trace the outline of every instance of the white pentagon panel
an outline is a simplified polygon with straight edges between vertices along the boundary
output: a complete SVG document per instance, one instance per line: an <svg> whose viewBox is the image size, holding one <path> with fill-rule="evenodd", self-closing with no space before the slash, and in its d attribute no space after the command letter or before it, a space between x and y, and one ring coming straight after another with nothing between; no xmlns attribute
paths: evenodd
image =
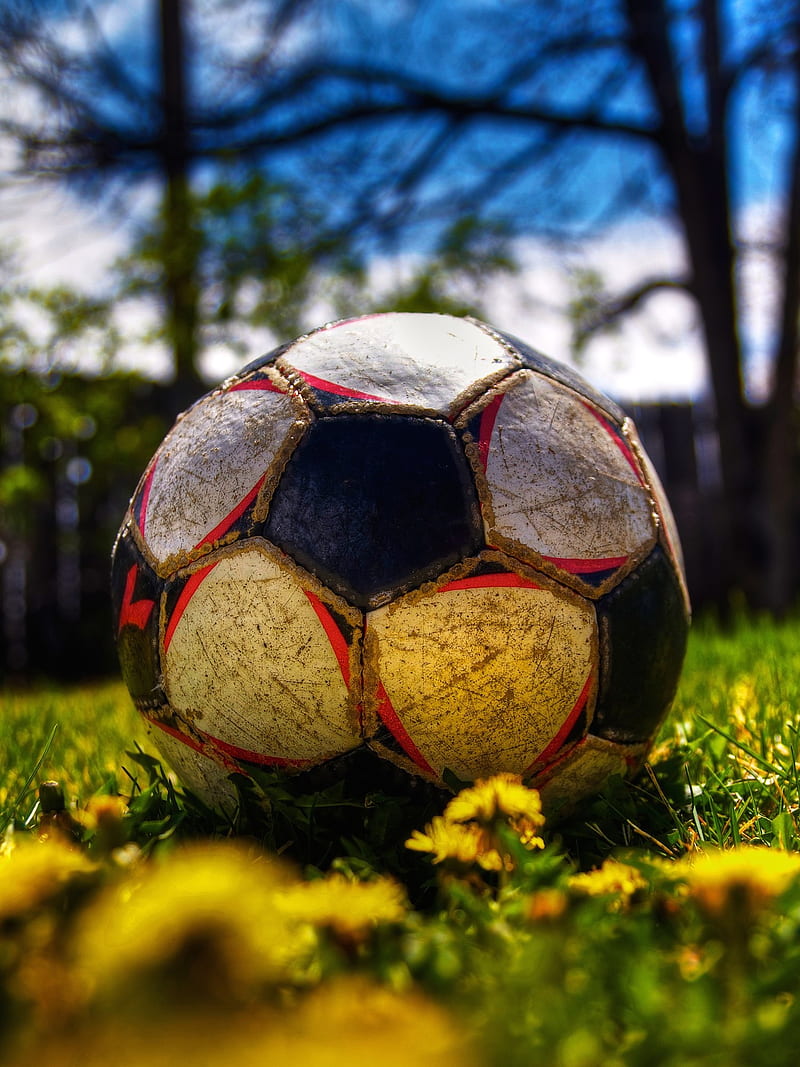
<svg viewBox="0 0 800 1067"><path fill-rule="evenodd" d="M488 484L489 506L484 511L488 542L525 558L531 549L566 572L581 576L615 571L655 542L656 531L652 501L631 450L617 428L572 390L531 371L519 376L510 390L497 396L481 415L478 451Z"/></svg>
<svg viewBox="0 0 800 1067"><path fill-rule="evenodd" d="M210 394L190 409L173 427L157 453L143 491L139 527L148 548L160 565L172 559L178 562L202 543L213 544L255 499L272 462L298 419L290 397L265 380L255 383L243 382L227 391Z"/></svg>
<svg viewBox="0 0 800 1067"><path fill-rule="evenodd" d="M196 570L183 588L169 618L163 619L162 656L164 685L169 705L208 738L210 744L233 758L290 766L319 761L354 748L360 740L348 693L349 671L342 636L332 641L317 597L304 591L295 577L257 548L242 549Z"/></svg>
<svg viewBox="0 0 800 1067"><path fill-rule="evenodd" d="M343 400L366 400L414 406L446 415L453 414L456 399L485 380L493 381L507 372L520 366L520 361L496 339L472 322L450 316L409 313L390 313L341 322L313 333L295 343L278 362L281 367L292 366L313 387L341 396Z"/></svg>
<svg viewBox="0 0 800 1067"><path fill-rule="evenodd" d="M595 615L590 603L564 590L544 588L512 574L494 574L455 581L426 596L415 594L367 614L367 686L372 685L377 715L419 768L439 776L446 767L464 780L503 771L523 773L553 757L575 729L583 729L591 716L595 697L597 644Z"/></svg>

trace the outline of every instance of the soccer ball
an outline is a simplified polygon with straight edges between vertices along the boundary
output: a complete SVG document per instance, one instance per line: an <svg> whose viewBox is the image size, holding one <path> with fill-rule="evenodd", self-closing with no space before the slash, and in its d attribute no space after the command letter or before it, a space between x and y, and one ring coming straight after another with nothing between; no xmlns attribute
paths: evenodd
<svg viewBox="0 0 800 1067"><path fill-rule="evenodd" d="M689 612L677 533L665 496L628 417L571 370L477 320L394 312L338 322L316 330L251 363L181 415L150 462L130 503L113 553L112 592L122 674L162 753L188 787L218 808L236 802L230 775L267 767L299 774L334 760L344 773L354 753L366 750L440 786L509 770L539 788L550 806L595 792L609 776L638 769L674 695L685 649Z"/></svg>

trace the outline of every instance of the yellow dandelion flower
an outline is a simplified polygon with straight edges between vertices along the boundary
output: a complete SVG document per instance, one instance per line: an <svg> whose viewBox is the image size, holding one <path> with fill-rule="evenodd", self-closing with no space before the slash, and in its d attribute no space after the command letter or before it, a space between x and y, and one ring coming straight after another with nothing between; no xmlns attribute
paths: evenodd
<svg viewBox="0 0 800 1067"><path fill-rule="evenodd" d="M591 896L613 896L626 901L638 891L647 888L648 883L639 870L629 865L613 859L606 859L600 867L588 872L575 875L569 879L569 887L580 893Z"/></svg>
<svg viewBox="0 0 800 1067"><path fill-rule="evenodd" d="M89 879L98 867L81 851L69 845L62 838L52 838L41 841L30 841L0 853L0 921L23 917L30 914L70 886Z"/></svg>
<svg viewBox="0 0 800 1067"><path fill-rule="evenodd" d="M539 832L545 823L538 791L525 787L518 775L502 773L490 778L476 781L474 786L465 788L449 802L442 816L435 817L423 832L415 831L406 844L409 849L431 853L435 862L465 867L476 864L488 871L510 871L514 869L514 860L502 843L501 827L510 827L526 849L544 848L544 842Z"/></svg>
<svg viewBox="0 0 800 1067"><path fill-rule="evenodd" d="M406 847L412 850L431 853L433 863L442 863L452 867L466 868L476 864L486 871L513 870L512 858L501 851L495 838L490 831L473 823L462 824L448 821L445 817L437 816L426 827L424 832L414 831L411 838L406 841Z"/></svg>
<svg viewBox="0 0 800 1067"><path fill-rule="evenodd" d="M520 776L509 773L501 773L490 778L477 780L474 785L463 790L449 802L444 813L444 820L454 824L473 824L490 831L496 831L499 825L506 825L516 834L524 847L530 850L545 847L540 833L545 821L542 813L540 796L537 790L523 786ZM493 833L491 844L483 850L498 849L498 843ZM503 859L503 866L510 869L507 862L510 858Z"/></svg>
<svg viewBox="0 0 800 1067"><path fill-rule="evenodd" d="M505 817L513 821L517 820L539 830L544 824L539 791L523 786L520 775L501 773L489 778L477 780L474 785L463 790L448 803L443 816L449 821L462 823L472 821L484 826L492 825L498 818Z"/></svg>
<svg viewBox="0 0 800 1067"><path fill-rule="evenodd" d="M483 860L485 865L487 858L485 854L487 843L485 831L474 824L451 823L441 816L435 816L426 827L424 832L415 830L405 844L411 850L431 853L433 863L447 863L467 867ZM492 866L485 869L500 869Z"/></svg>
<svg viewBox="0 0 800 1067"><path fill-rule="evenodd" d="M474 862L478 854L480 833L478 828L450 823L441 816L435 816L423 831L414 830L411 837L406 842L406 847L411 850L431 853L435 862L441 862L447 859L453 859L460 863L469 864Z"/></svg>
<svg viewBox="0 0 800 1067"><path fill-rule="evenodd" d="M127 803L121 796L107 795L101 795L90 798L84 810L77 813L81 822L87 829L96 830L108 824L114 826L122 820L128 809Z"/></svg>
<svg viewBox="0 0 800 1067"><path fill-rule="evenodd" d="M368 882L357 882L335 873L322 879L286 886L275 894L275 908L284 918L292 922L301 922L331 930L335 935L348 940L363 938L378 925L402 921L407 911L407 902L404 889L399 883L388 877L380 877Z"/></svg>
<svg viewBox="0 0 800 1067"><path fill-rule="evenodd" d="M744 845L730 850L708 851L694 853L675 864L676 875L686 883L689 895L708 915L721 914L735 900L746 910L753 912L782 894L794 883L800 880L800 854L765 847Z"/></svg>
<svg viewBox="0 0 800 1067"><path fill-rule="evenodd" d="M159 980L169 986L176 985L188 995L234 997L258 983L283 978L290 966L308 947L308 940L289 928L275 906L275 895L290 879L286 868L268 857L227 841L185 847L160 862L135 869L133 873L106 892L86 914L76 936L75 951L82 971L104 997L138 984L142 990L149 985L153 996L159 996Z"/></svg>

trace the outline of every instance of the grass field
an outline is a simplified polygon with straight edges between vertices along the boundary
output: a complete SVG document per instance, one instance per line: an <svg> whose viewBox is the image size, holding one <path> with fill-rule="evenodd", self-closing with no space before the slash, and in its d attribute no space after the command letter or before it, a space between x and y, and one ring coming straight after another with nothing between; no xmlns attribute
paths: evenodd
<svg viewBox="0 0 800 1067"><path fill-rule="evenodd" d="M800 623L760 620L724 631L706 622L695 626L679 695L645 772L634 784L617 781L567 821L543 825L536 794L506 779L464 793L441 817L446 798L372 791L365 803L340 783L311 798L268 776L243 798L242 816L233 827L184 795L146 751L145 734L120 684L66 690L42 689L1 696L0 832L0 1062L11 1064L253 1064L291 1057L303 1067L330 1064L554 1065L794 1065L800 1024L800 784L797 753L800 724Z"/></svg>

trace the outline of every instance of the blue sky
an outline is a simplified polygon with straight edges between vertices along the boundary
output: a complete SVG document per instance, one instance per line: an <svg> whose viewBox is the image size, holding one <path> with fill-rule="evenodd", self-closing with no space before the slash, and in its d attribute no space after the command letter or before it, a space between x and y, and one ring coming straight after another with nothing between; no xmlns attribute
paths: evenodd
<svg viewBox="0 0 800 1067"><path fill-rule="evenodd" d="M653 152L629 137L609 143L566 135L557 161L546 159L532 180L529 174L499 186L483 210L516 223L523 271L514 286L507 283L491 294L489 318L560 358L569 346L564 314L574 270L587 264L598 270L611 286L628 284L643 267L650 271L682 270L680 244L664 212L670 188L659 172ZM571 0L557 6L505 0L501 25L494 0L435 0L424 5L361 0L350 5L323 4L291 31L276 61L279 66L325 36L330 55L359 53L374 65L400 63L420 82L434 75L474 93L522 60L513 43L560 34L564 40L589 20L597 37L608 36L590 63L573 64L555 49L530 68L508 100L512 106L533 98L554 106L578 106L614 83L613 103L601 110L607 118L647 125L651 108L639 72L614 73L620 55L613 41L621 27L617 3L607 0L586 4ZM152 205L152 185L141 182L134 201L101 203L30 185L0 185L0 241L17 241L23 270L33 278L100 284L111 258L125 247L131 207ZM598 339L587 352L586 374L617 395L657 392L698 393L704 380L689 301L675 294L661 294L617 334ZM780 83L767 83L752 75L742 86L734 116L736 138L732 166L741 232L763 244L777 227L785 108L792 100ZM420 127L402 119L375 138L335 135L308 151L271 155L272 173L311 174L317 198L335 200L342 169L352 162L351 177L364 155L377 164L420 150L437 126ZM476 125L469 135L451 143L425 187L417 217L424 221L425 205L456 197L488 163L499 170L522 151L536 151L530 127L508 121ZM204 57L194 76L220 98L236 80L219 72L253 61L260 49L257 2L229 6L223 23L214 14L215 4L196 4L195 53ZM153 0L101 3L94 4L104 34L124 59L126 75L145 92L154 70L150 40ZM768 341L769 263L763 252L751 252L744 261L742 275L755 382ZM675 19L674 39L683 64L685 92L698 132L704 123L703 99L694 72L694 46L688 14ZM374 247L376 280L403 269L425 241L426 226L421 224L396 243ZM726 5L731 56L746 49L761 25L749 21L759 0ZM105 99L102 105L117 119L129 104L127 97ZM67 18L58 31L80 48L80 29ZM545 239L557 227L567 239L556 245ZM298 105L299 113L326 100L317 96ZM327 165L338 153L341 170L331 172ZM18 108L13 85L6 103ZM386 195L375 202L378 210L391 201Z"/></svg>

